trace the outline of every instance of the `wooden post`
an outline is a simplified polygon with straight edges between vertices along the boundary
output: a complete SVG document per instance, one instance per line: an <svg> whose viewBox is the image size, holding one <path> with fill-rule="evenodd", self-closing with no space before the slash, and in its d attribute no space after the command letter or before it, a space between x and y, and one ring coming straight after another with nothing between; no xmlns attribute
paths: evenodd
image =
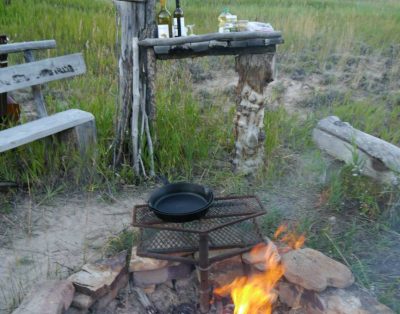
<svg viewBox="0 0 400 314"><path fill-rule="evenodd" d="M43 95L41 91L41 86L39 85L34 85L36 86L32 86L32 91L36 107L36 110L39 118L41 118L47 116L48 114L46 109ZM24 53L25 62L30 63L30 62L34 62L35 60L33 53L31 50L25 50Z"/></svg>
<svg viewBox="0 0 400 314"><path fill-rule="evenodd" d="M237 107L234 121L235 153L234 164L236 171L246 174L256 173L259 167L262 166L264 158L264 144L266 135L264 129L264 115L265 89L270 82L273 81L273 74L274 54L248 54L236 56L236 70L239 74L239 82L237 88Z"/></svg>
<svg viewBox="0 0 400 314"><path fill-rule="evenodd" d="M140 164L142 164L143 175L145 171L141 157L141 137L145 135L145 139L151 138L147 132L151 132L149 128L145 127L148 115L152 115L152 109L154 94L153 85L147 89L148 82L153 84L155 69L155 58L151 60L151 54L148 55L145 49L139 49L138 40L154 36L155 24L155 0L143 0L139 1L116 1L117 8L121 27L121 48L119 64L119 93L118 114L116 124L116 138L114 142L114 151L113 162L114 166L118 166L128 161L133 167L136 174L140 176ZM152 156L150 156L150 164L153 165ZM147 139L147 145L153 145L148 141ZM154 172L152 168L150 174ZM150 152L153 151L151 146ZM142 127L138 124L142 123Z"/></svg>

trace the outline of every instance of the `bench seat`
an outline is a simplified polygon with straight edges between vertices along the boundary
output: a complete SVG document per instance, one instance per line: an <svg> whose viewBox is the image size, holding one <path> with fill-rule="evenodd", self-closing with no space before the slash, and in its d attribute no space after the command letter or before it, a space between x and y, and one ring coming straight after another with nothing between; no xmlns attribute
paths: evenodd
<svg viewBox="0 0 400 314"><path fill-rule="evenodd" d="M72 109L61 112L20 125L0 131L0 152L3 152L48 136L73 128L90 123L94 124L95 118L91 113L76 109Z"/></svg>

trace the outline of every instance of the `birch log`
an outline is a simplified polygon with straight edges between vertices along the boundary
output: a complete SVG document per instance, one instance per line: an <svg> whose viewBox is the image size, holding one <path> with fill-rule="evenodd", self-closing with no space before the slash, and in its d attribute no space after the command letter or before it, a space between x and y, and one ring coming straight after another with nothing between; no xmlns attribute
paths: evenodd
<svg viewBox="0 0 400 314"><path fill-rule="evenodd" d="M135 173L139 174L139 129L138 125L139 119L139 112L141 99L140 94L139 85L140 87L139 64L139 54L138 39L136 36L133 40L132 44L133 50L132 48L133 61L132 86L133 96L132 107L131 128L132 140L133 162L133 166Z"/></svg>
<svg viewBox="0 0 400 314"><path fill-rule="evenodd" d="M237 106L234 121L235 153L234 164L236 171L246 174L254 174L263 163L264 157L264 141L266 136L264 130L264 105L266 97L265 92L266 87L273 79L273 74L274 54L247 54L236 57L236 70L239 74L239 82L237 88Z"/></svg>
<svg viewBox="0 0 400 314"><path fill-rule="evenodd" d="M383 183L399 185L400 163L400 148L383 140L363 132L352 127L349 123L343 122L336 116L331 116L321 120L313 132L313 139L318 146L332 156L349 164L353 164L356 162L360 172L365 175L373 178Z"/></svg>

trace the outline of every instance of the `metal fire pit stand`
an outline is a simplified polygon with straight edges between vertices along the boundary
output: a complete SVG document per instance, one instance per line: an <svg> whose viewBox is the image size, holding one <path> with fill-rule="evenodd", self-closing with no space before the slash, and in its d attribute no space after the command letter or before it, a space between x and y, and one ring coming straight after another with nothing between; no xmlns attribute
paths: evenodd
<svg viewBox="0 0 400 314"><path fill-rule="evenodd" d="M166 222L159 219L147 205L136 205L133 210L133 226L140 228L139 242L137 252L138 256L188 263L196 265L200 272L200 311L208 314L210 303L209 271L211 266L215 262L247 252L256 245L264 241L255 218L267 213L257 196L233 196L216 198L205 216L198 220L181 223ZM228 252L209 258L209 249L232 249ZM176 255L182 253L195 253L196 251L199 255L198 259Z"/></svg>

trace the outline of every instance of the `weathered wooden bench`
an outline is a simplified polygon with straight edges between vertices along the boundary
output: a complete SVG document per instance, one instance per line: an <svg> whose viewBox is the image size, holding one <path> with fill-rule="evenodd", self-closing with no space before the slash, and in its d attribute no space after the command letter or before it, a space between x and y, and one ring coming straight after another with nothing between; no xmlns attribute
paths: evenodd
<svg viewBox="0 0 400 314"><path fill-rule="evenodd" d="M81 53L72 54L63 56L36 61L33 54L34 50L55 48L56 44L55 40L47 40L43 41L37 41L0 45L0 55L20 52L24 54L25 63L0 69L0 93L4 93L24 88L31 87L38 118L39 119L0 131L0 153L51 135L59 133L69 133L73 136L64 136L75 140L79 150L82 155L91 152L96 141L96 133L95 118L91 113L76 109L71 109L48 116L43 96L40 85L49 82L79 75L86 72L85 62Z"/></svg>

